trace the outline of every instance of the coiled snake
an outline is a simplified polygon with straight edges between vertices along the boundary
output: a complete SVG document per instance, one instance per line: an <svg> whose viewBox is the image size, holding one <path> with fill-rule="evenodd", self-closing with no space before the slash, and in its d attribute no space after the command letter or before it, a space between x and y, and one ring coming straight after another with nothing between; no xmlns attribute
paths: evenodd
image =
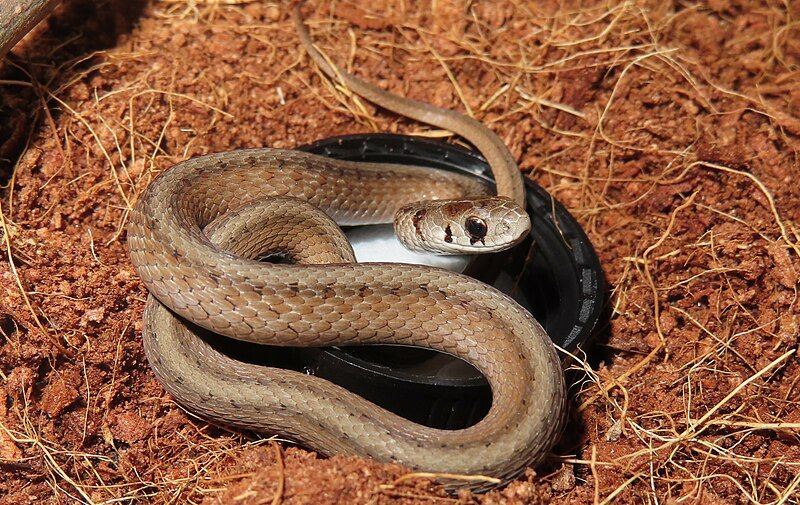
<svg viewBox="0 0 800 505"><path fill-rule="evenodd" d="M482 124L458 113L396 96L360 80L329 63L314 47L296 8L294 17L302 44L319 67L332 79L339 79L355 93L391 111L459 134L474 144L491 163L499 196L494 196L468 178L423 168L343 162L290 150L264 149L231 151L187 160L165 171L149 185L135 206L127 232L130 258L150 294L145 310L144 349L157 377L180 404L210 420L261 432L278 433L324 453L357 454L433 472L489 475L506 481L547 454L562 427L566 388L557 354L546 333L528 312L504 294L469 277L431 267L388 263L358 264L338 225L395 222L396 233L407 246L440 252L483 253L509 248L525 237L531 227L524 207L524 186L517 165L503 142ZM415 345L448 353L470 362L486 376L492 388L493 404L484 419L467 429L448 431L421 426L386 411L327 381L297 372L252 365L233 360L209 346L196 327L245 341L282 346L315 346L393 344ZM291 258L295 264L273 264L256 261L275 252Z"/></svg>

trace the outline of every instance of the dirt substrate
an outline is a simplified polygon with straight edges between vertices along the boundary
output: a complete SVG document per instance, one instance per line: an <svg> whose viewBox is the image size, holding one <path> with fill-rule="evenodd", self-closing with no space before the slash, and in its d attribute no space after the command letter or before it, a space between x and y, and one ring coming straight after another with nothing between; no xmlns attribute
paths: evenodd
<svg viewBox="0 0 800 505"><path fill-rule="evenodd" d="M608 310L593 346L566 363L585 379L572 387L572 415L567 431L550 462L504 489L481 496L448 496L430 481L406 475L404 468L341 457L323 458L289 445L246 438L186 416L163 390L146 365L140 339L144 291L125 251L125 225L132 203L156 174L186 157L244 147L291 147L335 134L375 131L424 133L426 128L359 102L324 80L299 48L284 6L268 2L179 0L152 2L70 0L17 47L3 68L0 120L3 192L0 279L0 503L132 502L271 503L525 503L530 502L797 503L800 489L800 364L797 357L800 190L800 6L794 2L543 2L394 1L366 10L347 0L305 9L317 42L337 61L390 91L471 113L503 136L527 174L564 203L581 222L598 251L608 279Z"/></svg>

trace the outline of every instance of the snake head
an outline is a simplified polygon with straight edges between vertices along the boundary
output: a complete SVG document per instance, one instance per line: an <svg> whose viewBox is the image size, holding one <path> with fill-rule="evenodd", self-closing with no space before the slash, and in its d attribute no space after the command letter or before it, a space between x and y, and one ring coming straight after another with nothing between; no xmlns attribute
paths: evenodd
<svg viewBox="0 0 800 505"><path fill-rule="evenodd" d="M395 233L406 248L417 251L424 251L442 254L478 254L496 252L510 248L522 241L530 231L531 223L528 214L511 199L503 197L488 197L484 198L442 201L430 201L412 204L401 208L395 216Z"/></svg>

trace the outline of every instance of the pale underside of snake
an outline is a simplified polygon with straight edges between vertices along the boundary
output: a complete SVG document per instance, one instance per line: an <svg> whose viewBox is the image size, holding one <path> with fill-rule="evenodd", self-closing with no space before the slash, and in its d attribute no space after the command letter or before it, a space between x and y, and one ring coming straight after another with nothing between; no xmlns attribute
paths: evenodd
<svg viewBox="0 0 800 505"><path fill-rule="evenodd" d="M233 151L191 159L170 168L150 184L136 204L128 229L128 246L134 266L151 293L145 311L144 345L147 357L158 379L183 407L214 422L286 437L327 454L356 454L432 472L490 475L506 481L545 457L561 430L566 390L559 359L548 336L531 315L506 295L469 277L432 267L386 263L356 264L351 247L337 225L395 222L396 232L408 246L441 252L480 253L511 247L527 235L530 223L524 210L524 185L515 161L501 140L481 123L457 113L392 95L333 66L314 47L296 9L294 15L302 45L321 69L359 95L391 111L458 133L474 144L491 163L499 196L488 195L486 188L467 177L420 167L342 162L295 151L263 149ZM226 356L210 345L201 328L235 339L278 346L327 346L389 344L412 345L444 352L468 361L487 377L494 395L490 412L478 423L462 430L441 430L415 424L324 380L298 372L243 363ZM276 252L292 259L295 264L271 264L257 260Z"/></svg>

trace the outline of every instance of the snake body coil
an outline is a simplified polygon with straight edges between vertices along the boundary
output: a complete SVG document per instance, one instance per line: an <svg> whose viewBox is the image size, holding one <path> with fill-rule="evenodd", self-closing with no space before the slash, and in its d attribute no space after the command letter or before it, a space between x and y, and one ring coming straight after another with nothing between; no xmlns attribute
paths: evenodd
<svg viewBox="0 0 800 505"><path fill-rule="evenodd" d="M337 161L300 152L269 149L240 150L191 159L170 168L150 184L137 203L127 231L130 256L150 294L145 311L144 343L147 357L157 377L177 400L191 411L221 423L285 436L324 453L357 454L433 472L488 475L507 480L541 459L552 446L564 420L565 386L559 360L549 337L528 312L504 294L469 277L430 267L387 263L358 264L337 224L395 223L398 234L424 248L437 241L460 252L491 251L513 245L527 233L522 180L513 158L499 139L480 123L451 111L396 97L329 65L313 47L296 10L297 29L308 52L327 74L339 77L358 94L390 110L460 133L474 143L490 161L496 177L499 197L492 196L469 178L422 168ZM451 354L471 363L484 374L492 387L493 403L485 418L467 429L448 431L418 425L384 410L327 381L296 372L253 365L231 359L210 346L201 328L240 340L279 346L314 346L396 344L420 346ZM291 258L296 264L267 264L256 259L278 252Z"/></svg>

